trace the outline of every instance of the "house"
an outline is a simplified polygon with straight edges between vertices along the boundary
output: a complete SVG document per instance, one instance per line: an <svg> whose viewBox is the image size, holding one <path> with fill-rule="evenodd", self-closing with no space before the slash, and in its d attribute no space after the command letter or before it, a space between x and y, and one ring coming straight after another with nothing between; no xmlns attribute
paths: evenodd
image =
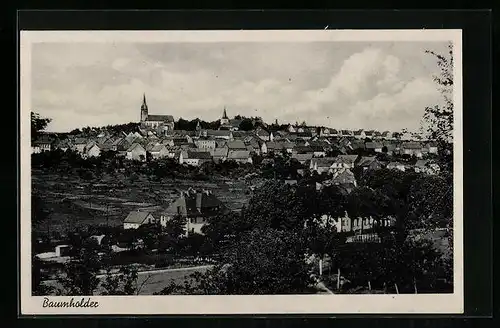
<svg viewBox="0 0 500 328"><path fill-rule="evenodd" d="M313 151L313 157L325 157L326 155L326 153L325 148L319 145L311 145L310 147Z"/></svg>
<svg viewBox="0 0 500 328"><path fill-rule="evenodd" d="M76 138L73 144L75 151L79 153L79 154L83 154L84 152L85 146L87 145L88 141L86 138Z"/></svg>
<svg viewBox="0 0 500 328"><path fill-rule="evenodd" d="M152 147L150 151L151 155L154 159L158 159L162 158L169 157L170 153L170 152L166 145L162 144L156 144L156 145Z"/></svg>
<svg viewBox="0 0 500 328"><path fill-rule="evenodd" d="M314 153L314 151L312 147L308 146L303 146L295 145L292 150L292 154L311 154L311 157Z"/></svg>
<svg viewBox="0 0 500 328"><path fill-rule="evenodd" d="M185 164L195 166L199 166L203 164L204 163L212 161L212 157L210 153L211 152L207 152L183 151L179 159L179 163L181 164Z"/></svg>
<svg viewBox="0 0 500 328"><path fill-rule="evenodd" d="M291 158L294 159L296 159L299 163L304 164L305 164L313 158L313 154L311 153L295 153L297 154L292 154Z"/></svg>
<svg viewBox="0 0 500 328"><path fill-rule="evenodd" d="M428 153L433 154L437 154L438 152L438 147L436 142L428 142L425 146L426 150L427 148Z"/></svg>
<svg viewBox="0 0 500 328"><path fill-rule="evenodd" d="M125 219L123 223L123 228L126 229L136 229L140 227L141 225L146 224L154 223L157 221L156 220L151 213L137 210L135 211L131 211Z"/></svg>
<svg viewBox="0 0 500 328"><path fill-rule="evenodd" d="M227 160L232 160L238 163L245 164L243 163L248 163L252 164L252 158L249 151L245 150L229 150L227 158Z"/></svg>
<svg viewBox="0 0 500 328"><path fill-rule="evenodd" d="M326 136L324 137L336 136L338 135L338 131L334 129L332 129L325 127L321 127L319 130L319 136Z"/></svg>
<svg viewBox="0 0 500 328"><path fill-rule="evenodd" d="M209 191L196 191L191 189L181 193L180 197L171 203L167 209L160 215L160 224L165 227L167 222L177 216L180 216L185 219L185 234L187 235L191 233L202 233L201 229L208 221L212 217L225 210L225 207L222 202Z"/></svg>
<svg viewBox="0 0 500 328"><path fill-rule="evenodd" d="M291 154L293 151L294 146L295 148L295 144L289 141L280 141L279 143L281 147L281 149L286 151L289 154Z"/></svg>
<svg viewBox="0 0 500 328"><path fill-rule="evenodd" d="M414 169L416 173L423 173L433 175L437 174L440 172L440 168L438 164L434 163L433 163L429 160L417 160L416 165L415 163Z"/></svg>
<svg viewBox="0 0 500 328"><path fill-rule="evenodd" d="M264 141L272 141L272 137L273 138L272 134L260 127L258 127L255 131L255 135L259 138Z"/></svg>
<svg viewBox="0 0 500 328"><path fill-rule="evenodd" d="M364 137L366 138L373 139L374 137L375 131L373 130L367 130L369 131L364 131Z"/></svg>
<svg viewBox="0 0 500 328"><path fill-rule="evenodd" d="M384 140L393 140L393 136L391 132L387 131L385 131L381 133L380 138Z"/></svg>
<svg viewBox="0 0 500 328"><path fill-rule="evenodd" d="M418 142L404 142L401 146L402 153L408 155L415 155L416 157L421 158L423 154L422 151L422 145Z"/></svg>
<svg viewBox="0 0 500 328"><path fill-rule="evenodd" d="M301 138L305 140L311 139L313 136L311 131L297 131L295 135L299 138Z"/></svg>
<svg viewBox="0 0 500 328"><path fill-rule="evenodd" d="M290 124L287 126L287 130L289 133L293 133L297 132L294 126Z"/></svg>
<svg viewBox="0 0 500 328"><path fill-rule="evenodd" d="M332 166L336 159L336 158L329 157L326 157L322 158L312 158L310 162L310 169L311 171L315 171L319 174L323 173L324 172L329 172Z"/></svg>
<svg viewBox="0 0 500 328"><path fill-rule="evenodd" d="M361 167L364 171L381 169L383 167L382 163L377 160L375 156L371 156L367 157L362 157L356 162L355 166L357 167Z"/></svg>
<svg viewBox="0 0 500 328"><path fill-rule="evenodd" d="M341 130L340 132L340 136L343 137L352 137L354 135L352 131L348 130Z"/></svg>
<svg viewBox="0 0 500 328"><path fill-rule="evenodd" d="M384 141L382 145L383 145L382 149L382 153L383 152L387 151L385 152L389 155L393 155L398 149L398 147L396 143L389 141Z"/></svg>
<svg viewBox="0 0 500 328"><path fill-rule="evenodd" d="M365 149L368 150L373 151L377 153L381 153L382 152L383 144L379 142L366 142L365 145Z"/></svg>
<svg viewBox="0 0 500 328"><path fill-rule="evenodd" d="M387 165L387 169L395 170L399 170L404 172L406 170L406 166L402 163L396 162L391 162Z"/></svg>
<svg viewBox="0 0 500 328"><path fill-rule="evenodd" d="M194 141L194 143L198 149L203 150L211 150L216 148L216 143L214 138L212 137L201 137Z"/></svg>
<svg viewBox="0 0 500 328"><path fill-rule="evenodd" d="M235 141L231 141L226 144L229 151L237 151L246 150L247 148L245 144L242 140L233 140Z"/></svg>
<svg viewBox="0 0 500 328"><path fill-rule="evenodd" d="M66 151L69 149L72 149L72 145L71 141L70 141L66 139L61 141L56 144L54 144L55 148L59 149L65 152Z"/></svg>
<svg viewBox="0 0 500 328"><path fill-rule="evenodd" d="M228 151L227 147L223 147L219 148L215 148L211 153L214 161L217 162L222 162L226 160L228 155Z"/></svg>
<svg viewBox="0 0 500 328"><path fill-rule="evenodd" d="M95 143L91 143L93 144L88 148L86 147L84 155L84 157L88 158L91 157L99 157L101 152L101 148Z"/></svg>
<svg viewBox="0 0 500 328"><path fill-rule="evenodd" d="M32 147L32 153L38 153L52 150L54 142L50 137L46 135L42 135L42 136L37 139L37 140L33 142Z"/></svg>
<svg viewBox="0 0 500 328"><path fill-rule="evenodd" d="M268 151L266 142L261 142L260 147L261 154L267 154Z"/></svg>
<svg viewBox="0 0 500 328"><path fill-rule="evenodd" d="M160 141L158 142L160 143L170 147L173 147L175 144L173 138L169 137L166 137L164 138Z"/></svg>
<svg viewBox="0 0 500 328"><path fill-rule="evenodd" d="M354 175L352 171L348 169L341 169L336 171L335 171L332 178L324 182L323 181L323 186L335 185L338 186L342 187L348 192L352 191L353 188L357 187L357 182Z"/></svg>
<svg viewBox="0 0 500 328"><path fill-rule="evenodd" d="M146 161L146 151L144 147L139 143L136 142L129 147L126 152L126 158L130 160L142 161Z"/></svg>
<svg viewBox="0 0 500 328"><path fill-rule="evenodd" d="M358 157L358 155L337 155L339 156L335 157L333 162L331 166L332 170L347 169L353 169L356 161Z"/></svg>
<svg viewBox="0 0 500 328"><path fill-rule="evenodd" d="M231 130L202 130L201 132L201 136L206 137L211 137L215 139L221 140L231 140L233 139L233 135Z"/></svg>
<svg viewBox="0 0 500 328"><path fill-rule="evenodd" d="M358 130L357 130L353 132L353 136L357 139L365 139L366 136L364 130L362 129Z"/></svg>

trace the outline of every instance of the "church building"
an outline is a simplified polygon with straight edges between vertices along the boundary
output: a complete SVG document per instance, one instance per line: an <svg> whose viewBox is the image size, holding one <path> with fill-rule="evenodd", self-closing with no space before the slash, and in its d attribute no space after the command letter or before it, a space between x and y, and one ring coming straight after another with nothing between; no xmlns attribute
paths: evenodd
<svg viewBox="0 0 500 328"><path fill-rule="evenodd" d="M141 108L141 115L140 119L141 127L146 128L153 129L164 134L166 134L174 129L174 119L172 115L150 115L148 112L148 106L147 106L145 94L144 94L142 103Z"/></svg>

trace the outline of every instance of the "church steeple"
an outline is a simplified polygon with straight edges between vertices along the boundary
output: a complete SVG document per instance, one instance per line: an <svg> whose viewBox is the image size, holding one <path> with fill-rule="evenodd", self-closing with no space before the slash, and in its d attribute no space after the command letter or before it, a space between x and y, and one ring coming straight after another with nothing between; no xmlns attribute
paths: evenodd
<svg viewBox="0 0 500 328"><path fill-rule="evenodd" d="M223 114L222 118L224 119L228 119L227 112L226 111L226 107L224 107Z"/></svg>
<svg viewBox="0 0 500 328"><path fill-rule="evenodd" d="M148 116L148 105L147 107L145 92L143 95L143 101L141 107L141 122L143 122L147 120Z"/></svg>

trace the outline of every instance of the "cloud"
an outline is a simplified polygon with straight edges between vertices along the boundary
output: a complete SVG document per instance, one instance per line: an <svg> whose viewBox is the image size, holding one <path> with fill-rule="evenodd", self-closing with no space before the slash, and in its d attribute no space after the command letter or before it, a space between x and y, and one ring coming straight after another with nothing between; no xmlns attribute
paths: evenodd
<svg viewBox="0 0 500 328"><path fill-rule="evenodd" d="M282 122L306 121L311 124L326 125L338 128L388 129L395 130L417 126L425 107L440 100L431 76L434 71L424 57L427 45L415 43L407 44L327 43L298 43L268 44L257 43L213 44L87 44L44 44L33 52L33 108L43 115L53 117L50 130L66 130L89 125L104 125L137 121L143 92L145 91L151 114L168 114L189 119L197 117L207 120L218 120L225 105L230 115L258 115L271 122L277 119Z"/></svg>

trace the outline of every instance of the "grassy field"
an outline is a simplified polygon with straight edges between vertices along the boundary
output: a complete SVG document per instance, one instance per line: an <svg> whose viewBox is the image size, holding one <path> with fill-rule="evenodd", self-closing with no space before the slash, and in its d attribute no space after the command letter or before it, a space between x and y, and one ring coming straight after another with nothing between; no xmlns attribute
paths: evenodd
<svg viewBox="0 0 500 328"><path fill-rule="evenodd" d="M250 196L248 187L241 181L233 181L228 183L223 181L210 182L183 180L164 180L160 182L149 181L145 179L139 179L133 182L126 179L108 176L96 181L86 181L75 175L65 176L33 170L32 175L32 193L38 194L42 200L45 207L50 210L49 219L39 226L34 227L35 231L43 232L66 231L80 226L108 224L112 226L120 225L131 210L145 210L157 215L169 205L171 201L178 197L181 191L189 188L204 189L210 190L231 209L238 210L247 202Z"/></svg>

